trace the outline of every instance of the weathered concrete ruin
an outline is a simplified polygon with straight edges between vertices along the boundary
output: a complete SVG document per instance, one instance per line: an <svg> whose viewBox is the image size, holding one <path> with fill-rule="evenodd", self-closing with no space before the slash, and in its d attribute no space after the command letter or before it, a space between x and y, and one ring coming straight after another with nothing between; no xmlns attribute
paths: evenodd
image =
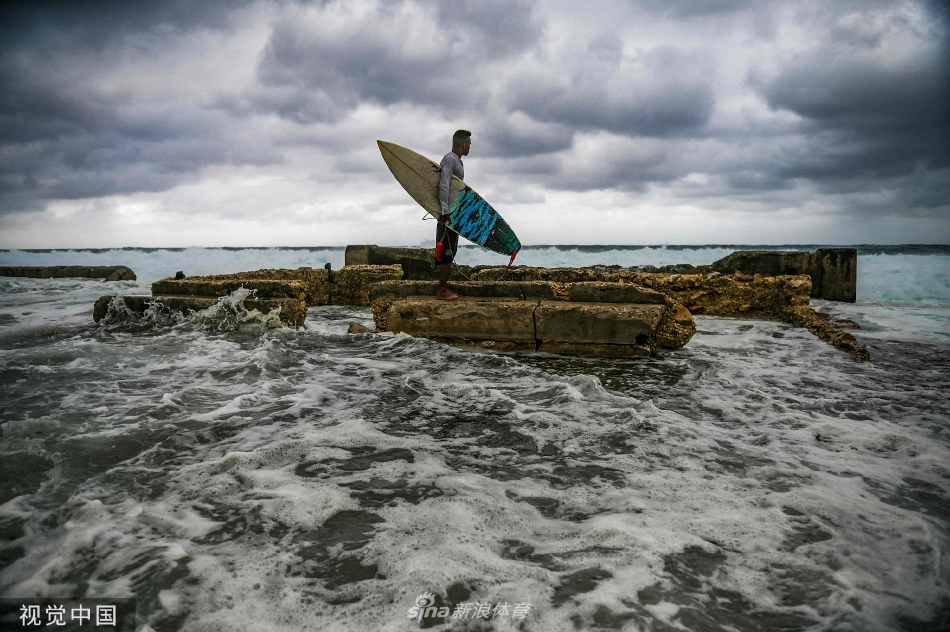
<svg viewBox="0 0 950 632"><path fill-rule="evenodd" d="M812 283L812 297L845 302L856 302L857 264L857 250L853 248L822 248L813 253L796 251L738 251L708 266L708 270L728 274L738 271L747 275L760 274L764 276L796 275L805 274L810 276Z"/></svg>
<svg viewBox="0 0 950 632"><path fill-rule="evenodd" d="M0 276L10 277L37 278L45 279L54 278L100 278L106 281L133 281L137 279L135 273L129 268L125 266L6 266L0 268Z"/></svg>
<svg viewBox="0 0 950 632"><path fill-rule="evenodd" d="M859 328L855 323L848 321L837 321L815 311L809 304L812 293L811 278L806 275L788 275L768 277L760 274L750 275L738 271L728 276L715 271L705 274L683 274L626 270L600 272L591 268L538 268L518 267L510 270L506 277L534 281L548 280L563 283L594 281L635 285L659 291L681 303L693 314L780 321L806 328L821 339L851 354L855 359L866 360L870 357L866 347L845 330ZM472 278L479 280L501 279L505 274L505 268L490 268L477 271Z"/></svg>
<svg viewBox="0 0 950 632"><path fill-rule="evenodd" d="M816 252L741 251L707 266L678 265L666 266L559 268L511 267L453 266L454 277L465 275L469 281L453 281L451 287L466 298L459 302L436 301L436 272L430 249L347 246L345 267L339 270L312 268L265 270L204 277L162 279L152 284L152 296L123 297L130 311L142 313L152 304L186 313L204 309L241 287L255 292L245 303L265 313L279 307L282 322L302 327L308 307L322 305L372 305L377 330L408 333L454 344L496 349L529 350L609 356L633 356L682 347L696 331L691 314L774 320L803 327L857 359L868 359L867 349L846 330L857 328L857 324L835 320L810 308L810 297L854 301L856 291L856 251L852 249L820 249ZM99 322L115 297L105 295L96 304L94 316Z"/></svg>
<svg viewBox="0 0 950 632"><path fill-rule="evenodd" d="M857 250L853 248L822 248L813 253L802 251L738 251L707 266L680 264L659 267L639 266L624 269L619 266L597 266L581 268L540 268L516 266L506 272L505 268L485 266L453 266L453 278L465 278L471 281L547 281L561 284L591 282L629 284L657 290L673 298L695 314L783 321L808 329L821 339L845 351L860 360L870 358L867 349L846 330L858 328L851 321L836 321L808 306L810 297L852 302L856 300ZM431 249L388 248L371 245L347 246L347 262L377 264L413 261L414 276L405 279L436 279Z"/></svg>
<svg viewBox="0 0 950 632"><path fill-rule="evenodd" d="M540 351L563 354L620 357L650 355L660 349L674 349L684 346L696 331L691 314L681 304L660 292L618 284L590 283L567 284L541 281L529 282L464 282L452 284L453 289L463 294L466 299L458 301L442 301L435 298L437 287L435 282L392 281L371 285L372 308L377 331L402 332L460 346L472 346L500 350Z"/></svg>

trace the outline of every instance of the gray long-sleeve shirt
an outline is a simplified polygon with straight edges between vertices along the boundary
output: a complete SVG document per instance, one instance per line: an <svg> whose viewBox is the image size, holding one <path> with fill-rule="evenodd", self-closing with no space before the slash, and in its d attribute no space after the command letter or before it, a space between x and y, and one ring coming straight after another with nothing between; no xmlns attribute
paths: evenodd
<svg viewBox="0 0 950 632"><path fill-rule="evenodd" d="M441 207L441 213L446 215L449 211L449 192L452 174L456 176L460 179L464 181L464 166L460 157L453 152L449 152L443 158L440 164L441 171L439 187L439 196Z"/></svg>

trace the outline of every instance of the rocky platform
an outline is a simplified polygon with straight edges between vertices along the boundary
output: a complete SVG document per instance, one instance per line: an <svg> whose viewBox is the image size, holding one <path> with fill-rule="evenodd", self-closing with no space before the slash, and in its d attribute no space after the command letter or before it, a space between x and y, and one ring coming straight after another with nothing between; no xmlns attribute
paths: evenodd
<svg viewBox="0 0 950 632"><path fill-rule="evenodd" d="M806 328L821 339L848 353L858 361L871 358L867 348L846 330L859 328L855 322L835 320L816 311L809 305L812 294L812 283L810 275L765 276L759 273L750 275L739 271L727 275L715 271L704 273L643 272L629 269L556 268L514 267L505 275L505 268L486 268L473 273L473 279L484 280L507 278L525 281L547 281L563 285L601 282L633 285L658 291L682 304L693 314L780 321Z"/></svg>
<svg viewBox="0 0 950 632"><path fill-rule="evenodd" d="M550 282L462 282L451 285L466 298L459 301L443 301L435 298L436 282L391 281L372 285L370 289L374 319L378 331L402 332L455 345L500 350L538 351L564 354L615 357L647 356L661 350L683 347L696 331L690 313L681 304L657 291L628 285L596 283L562 284Z"/></svg>
<svg viewBox="0 0 950 632"><path fill-rule="evenodd" d="M638 266L625 271L680 274L739 273L751 276L758 274L765 276L809 275L811 282L811 297L837 301L854 302L856 298L857 252L856 248L821 248L814 251L737 251L709 265L697 266L686 264L678 264L659 267L651 266ZM434 250L423 248L396 248L371 245L349 245L345 252L346 265L402 265L404 272L403 280L435 280L439 277L434 261ZM619 266L595 266L590 268L564 268L570 281L608 281L602 275L623 271ZM487 280L480 275L493 268L486 266L453 265L452 279ZM584 278L577 277L578 271L587 271Z"/></svg>

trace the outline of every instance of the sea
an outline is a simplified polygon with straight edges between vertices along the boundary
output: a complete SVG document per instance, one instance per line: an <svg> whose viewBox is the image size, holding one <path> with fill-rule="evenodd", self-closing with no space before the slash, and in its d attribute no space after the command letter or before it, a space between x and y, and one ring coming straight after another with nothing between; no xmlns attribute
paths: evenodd
<svg viewBox="0 0 950 632"><path fill-rule="evenodd" d="M92 305L100 295L148 293L151 282L182 271L188 276L273 268L343 266L343 248L217 248L0 251L0 265L127 265L138 281L0 278L0 597L6 603L32 599L132 599L137 632L210 631L514 630L763 631L781 630L950 631L950 246L859 246L857 303L812 301L818 310L855 321L872 360L860 363L807 332L784 323L697 316L697 333L684 348L648 358L618 360L460 349L405 335L346 334L350 322L373 327L368 307L311 307L303 330L283 327L273 318L244 309L241 291L191 318L92 321ZM516 263L539 266L708 264L738 249L815 249L818 245L603 246L526 246ZM505 265L498 255L462 247L460 263ZM4 629L24 629L21 619L4 618Z"/></svg>

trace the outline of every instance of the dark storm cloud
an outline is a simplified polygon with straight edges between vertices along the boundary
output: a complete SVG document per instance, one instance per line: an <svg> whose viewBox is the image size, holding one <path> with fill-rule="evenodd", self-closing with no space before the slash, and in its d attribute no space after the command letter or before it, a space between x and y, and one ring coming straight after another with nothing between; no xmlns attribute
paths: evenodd
<svg viewBox="0 0 950 632"><path fill-rule="evenodd" d="M703 17L720 14L727 14L751 8L758 4L764 4L763 0L640 0L636 5L642 8L664 15L677 18L688 18Z"/></svg>
<svg viewBox="0 0 950 632"><path fill-rule="evenodd" d="M273 151L228 139L227 123L221 114L194 108L191 103L140 102L132 95L105 94L95 88L93 78L128 47L162 50L172 37L195 29L221 27L233 10L247 2L198 3L149 1L133 2L10 2L0 5L0 118L0 213L41 208L44 200L85 198L144 191L161 191L195 178L210 164L266 164L280 159Z"/></svg>
<svg viewBox="0 0 950 632"><path fill-rule="evenodd" d="M947 3L866 1L641 0L593 9L581 3L548 4L542 1L372 0L194 2L181 0L0 3L0 213L43 207L45 201L164 190L198 179L209 166L278 164L283 158L312 151L330 155L330 177L379 173L379 156L365 148L369 128L353 113L369 103L375 131L399 120L475 131L474 154L502 176L513 174L551 189L645 191L652 185L671 187L692 174L686 195L698 200L777 195L803 189L847 196L882 191L874 212L912 213L946 207L950 189L950 127L950 56ZM228 40L242 11L256 16L255 61L248 66L249 83L205 91L178 87L175 98L165 98L157 85L125 89L123 59L168 54L190 33ZM182 72L167 79L199 83ZM156 69L153 85L167 77Z"/></svg>
<svg viewBox="0 0 950 632"><path fill-rule="evenodd" d="M554 73L544 76L525 74L511 84L508 105L513 109L522 111L541 121L556 123L583 130L604 130L628 136L665 136L692 132L706 124L712 114L715 103L708 66L698 55L690 54L671 46L659 47L641 55L627 57L623 54L621 41L614 39L593 40L582 55L578 56L567 74Z"/></svg>
<svg viewBox="0 0 950 632"><path fill-rule="evenodd" d="M632 192L643 192L651 184L665 184L684 176L688 171L680 162L678 152L653 143L650 147L638 149L608 149L592 160L560 161L556 163L547 163L549 170L539 169L543 156L536 157L536 162L525 167L517 162L510 163L509 169L515 173L537 174L548 188L580 192L599 189L613 189Z"/></svg>
<svg viewBox="0 0 950 632"><path fill-rule="evenodd" d="M89 46L101 46L127 36L149 31L164 30L188 31L198 28L219 28L225 25L232 12L249 4L251 0L216 0L208 2L195 2L191 0L138 0L131 2L124 0L4 0L0 5L0 22L3 26L0 36L0 42L6 45L19 41L28 41L38 35L57 38L67 36L74 39L74 44Z"/></svg>
<svg viewBox="0 0 950 632"><path fill-rule="evenodd" d="M950 51L944 14L933 13L930 32L916 33L921 50L884 52L887 38L896 35L890 31L908 28L898 20L883 22L858 20L833 28L821 46L797 58L760 89L770 107L793 112L803 118L802 135L807 141L807 152L784 164L776 164L776 175L790 179L801 178L817 183L826 191L852 191L879 185L891 179L902 187L918 185L922 180L912 174L950 168ZM903 196L917 204L947 206L950 190L945 184L938 194L905 190Z"/></svg>
<svg viewBox="0 0 950 632"><path fill-rule="evenodd" d="M543 29L533 16L535 0L483 0L479 2L472 2L468 0L439 0L437 4L439 24L446 32L477 54L497 58L517 53L536 43Z"/></svg>
<svg viewBox="0 0 950 632"><path fill-rule="evenodd" d="M276 24L257 71L262 86L236 103L247 103L259 112L272 112L299 123L336 121L363 102L388 105L402 102L452 108L477 109L485 106L487 95L475 76L481 65L518 53L536 41L542 31L532 16L533 1L496 0L477 3L445 0L438 3L389 2L371 6L370 11L359 11L363 6L334 3L317 8L305 6L288 14Z"/></svg>
<svg viewBox="0 0 950 632"><path fill-rule="evenodd" d="M491 157L515 158L560 152L571 147L574 139L574 130L564 125L539 123L527 116L516 114L512 116L497 116L483 122L481 127L484 131L478 135L479 153Z"/></svg>

